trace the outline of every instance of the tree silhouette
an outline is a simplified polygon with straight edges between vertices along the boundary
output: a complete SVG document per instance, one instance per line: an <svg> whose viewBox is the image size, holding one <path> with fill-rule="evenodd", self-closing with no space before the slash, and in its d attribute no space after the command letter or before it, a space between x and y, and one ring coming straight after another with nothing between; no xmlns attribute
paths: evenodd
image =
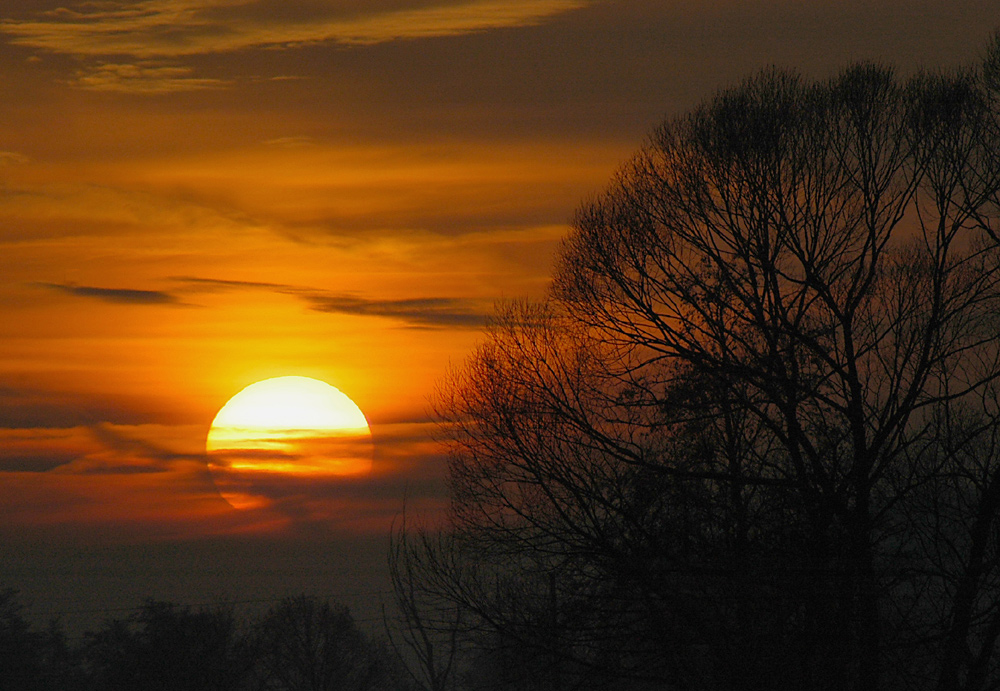
<svg viewBox="0 0 1000 691"><path fill-rule="evenodd" d="M21 691L63 690L72 691L83 687L83 675L76 655L69 647L63 634L54 621L46 631L37 631L22 615L22 609L16 589L0 590L0 690Z"/></svg>
<svg viewBox="0 0 1000 691"><path fill-rule="evenodd" d="M656 688L924 688L976 691L1000 684L994 650L1000 633L1000 426L1000 233L997 226L1000 189L1000 40L994 40L977 68L901 79L889 68L859 64L826 81L810 82L792 73L769 69L659 127L603 194L582 206L557 263L550 300L500 309L485 343L443 389L438 409L451 447L452 531L446 547L417 539L423 591L469 613L469 631L494 632L550 659L548 688L647 684Z"/></svg>
<svg viewBox="0 0 1000 691"><path fill-rule="evenodd" d="M44 630L37 630L24 617L14 589L0 591L0 691L114 691L118 689L238 691L381 691L385 689L404 691L413 688L396 656L385 645L360 631L346 607L305 596L286 598L257 618L238 620L229 606L193 607L149 599L127 617L107 620L98 630L86 633L78 643L71 643L55 620Z"/></svg>
<svg viewBox="0 0 1000 691"><path fill-rule="evenodd" d="M377 691L388 688L405 689L404 673L387 650L373 642L357 628L347 608L303 596L286 599L267 613L258 624L256 644L262 689L277 691Z"/></svg>
<svg viewBox="0 0 1000 691"><path fill-rule="evenodd" d="M393 528L388 562L394 596L395 618L392 623L384 612L385 624L390 643L410 674L412 680L424 691L449 691L455 687L459 673L457 666L463 647L462 608L440 598L426 599L430 594L422 585L427 565L420 559L429 553L431 538L425 533L419 538L424 543L420 549L413 549L409 543L411 536L404 521L400 526Z"/></svg>
<svg viewBox="0 0 1000 691"><path fill-rule="evenodd" d="M223 608L194 610L165 602L148 600L138 612L124 620L118 619L108 621L102 629L87 635L83 650L93 688L107 691L140 689L170 691L222 691L248 689L255 660L231 612Z"/></svg>

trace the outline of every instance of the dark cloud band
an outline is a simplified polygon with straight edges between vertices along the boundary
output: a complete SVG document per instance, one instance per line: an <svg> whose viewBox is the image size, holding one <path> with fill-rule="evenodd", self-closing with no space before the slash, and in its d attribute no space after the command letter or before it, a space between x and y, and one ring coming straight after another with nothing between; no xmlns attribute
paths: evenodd
<svg viewBox="0 0 1000 691"><path fill-rule="evenodd" d="M381 300L374 300L354 295L334 294L313 288L266 282L240 281L183 276L172 279L203 290L265 290L294 296L306 303L309 309L320 312L358 316L368 316L398 319L412 326L425 327L480 328L486 323L489 306L473 299L450 297L433 297Z"/></svg>
<svg viewBox="0 0 1000 691"><path fill-rule="evenodd" d="M176 277L172 280L186 284L186 290L264 290L293 296L303 301L313 311L337 314L391 318L400 320L412 326L425 327L477 328L486 324L488 308L473 298L433 297L386 300L374 300L353 295L335 294L316 289L276 283L224 280L195 277ZM101 287L54 283L38 283L37 285L77 297L95 299L111 303L139 305L184 305L174 292L153 290Z"/></svg>
<svg viewBox="0 0 1000 691"><path fill-rule="evenodd" d="M78 297L91 298L113 303L155 305L170 304L180 304L179 300L172 294L162 291L135 289L107 288L72 284L46 283L40 283L36 285L55 290Z"/></svg>

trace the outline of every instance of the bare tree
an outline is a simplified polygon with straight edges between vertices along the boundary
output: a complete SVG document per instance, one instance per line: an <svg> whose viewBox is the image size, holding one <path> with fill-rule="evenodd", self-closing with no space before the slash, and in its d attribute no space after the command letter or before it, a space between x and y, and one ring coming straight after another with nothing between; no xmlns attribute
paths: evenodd
<svg viewBox="0 0 1000 691"><path fill-rule="evenodd" d="M989 417L982 406L998 374L998 254L992 223L999 186L995 98L980 74L922 77L902 86L887 69L858 65L827 84L807 85L787 74L767 73L721 96L688 118L664 125L606 195L583 209L556 276L556 293L568 313L625 353L628 373L662 362L678 363L716 382L765 428L768 452L748 482L774 479L792 483L809 519L811 539L824 547L820 559L842 575L836 606L843 621L844 682L852 688L877 689L886 681L886 607L894 595L893 552L915 546L902 528L900 511L917 488L932 479L951 458L925 464L925 455L950 451L939 420L961 402ZM958 688L967 636L960 634L940 667L940 688ZM969 520L981 513L991 526L997 517L989 491L969 496ZM975 555L961 554L937 576L952 579ZM938 626L945 633L948 619L968 621L957 599Z"/></svg>
<svg viewBox="0 0 1000 691"><path fill-rule="evenodd" d="M252 678L253 660L251 652L232 612L227 608L191 608L149 599L137 611L125 619L112 619L96 632L88 633L83 646L83 655L90 687L114 691L141 688L159 691L184 690L224 691L247 688Z"/></svg>
<svg viewBox="0 0 1000 691"><path fill-rule="evenodd" d="M374 691L386 688L404 688L399 672L392 662L391 653L374 644L356 625L347 607L304 596L286 599L266 613L257 626L256 645L258 666L261 677L260 688L277 691Z"/></svg>
<svg viewBox="0 0 1000 691"><path fill-rule="evenodd" d="M391 645L405 665L415 683L425 691L449 691L454 688L458 674L457 663L462 648L464 632L463 609L455 604L434 596L422 586L427 564L422 560L434 551L431 545L432 533L407 531L405 516L398 529L394 527L389 552L389 567L394 596L395 616L391 623L388 613L382 612ZM421 541L420 549L415 549L409 542L415 539Z"/></svg>
<svg viewBox="0 0 1000 691"><path fill-rule="evenodd" d="M779 664L776 649L761 649L763 626L782 622L777 584L768 567L790 550L798 554L804 541L779 516L792 510L787 483L774 479L753 486L739 478L744 451L724 441L739 432L746 441L761 436L759 423L743 412L715 404L708 381L694 377L657 402L643 400L665 371L647 371L644 383L609 372L620 363L615 352L544 305L513 305L498 315L489 341L446 388L441 409L451 416L454 532L448 542L419 543L422 586L467 610L487 640L499 641L501 655L518 655L506 669L533 669L534 688L591 687L690 686L727 673L744 674L768 661ZM755 635L722 637L738 620L756 625Z"/></svg>
<svg viewBox="0 0 1000 691"><path fill-rule="evenodd" d="M425 565L419 587L465 611L475 624L539 652L558 673L543 678L548 687L622 684L669 688L926 688L972 691L1000 686L995 650L1000 633L1000 413L997 384L1000 377L1000 38L976 69L901 79L889 68L862 63L822 83L770 69L660 127L604 193L583 206L559 257L551 298L542 305L514 304L499 311L485 343L442 389L439 410L451 445L452 539L446 551L415 542Z"/></svg>

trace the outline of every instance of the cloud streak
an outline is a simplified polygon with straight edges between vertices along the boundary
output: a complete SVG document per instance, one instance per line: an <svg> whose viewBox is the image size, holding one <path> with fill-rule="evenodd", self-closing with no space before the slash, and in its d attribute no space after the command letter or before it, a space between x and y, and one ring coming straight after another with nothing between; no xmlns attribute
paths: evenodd
<svg viewBox="0 0 1000 691"><path fill-rule="evenodd" d="M233 512L219 496L206 463L201 425L170 426L157 424L127 425L99 423L66 429L0 429L0 479L9 490L0 499L7 526L29 527L41 524L67 526L134 526L137 521L178 535L221 534L232 530L244 532L353 530L384 533L407 497L408 510L424 509L440 512L445 500L444 461L437 446L418 431L419 425L392 425L379 427L379 459L372 474L339 477L274 473L253 476L254 493L265 499L259 507Z"/></svg>
<svg viewBox="0 0 1000 691"><path fill-rule="evenodd" d="M473 301L459 298L422 298L391 300L371 300L352 296L315 294L302 296L314 311L361 316L376 316L400 319L413 325L433 327L480 328L486 323L486 315L477 309Z"/></svg>
<svg viewBox="0 0 1000 691"><path fill-rule="evenodd" d="M430 328L480 328L487 322L487 306L476 300L452 297L431 297L400 299L372 299L354 295L332 293L312 288L274 283L213 279L197 277L174 277L174 280L200 290L221 290L252 289L265 290L293 296L305 302L309 309L319 312L357 316L367 316L397 319L411 326Z"/></svg>
<svg viewBox="0 0 1000 691"><path fill-rule="evenodd" d="M74 56L87 61L69 82L80 89L148 95L222 88L232 84L232 80L197 77L189 67L172 63L176 59L260 49L287 49L318 44L364 46L397 41L459 36L493 30L537 25L557 16L586 6L594 0L471 0L414 8L334 14L329 11L305 19L273 16L266 0L145 0L138 2L110 1L77 4L78 9L60 8L37 17L0 20L0 34L6 34L10 43L36 50Z"/></svg>
<svg viewBox="0 0 1000 691"><path fill-rule="evenodd" d="M17 152L11 151L0 151L0 167L5 167L9 166L22 165L27 163L31 160L26 156Z"/></svg>
<svg viewBox="0 0 1000 691"><path fill-rule="evenodd" d="M201 78L194 77L192 68L149 63L129 64L102 63L94 67L87 67L76 72L76 85L84 89L95 91L140 93L155 94L219 88L231 83L225 80Z"/></svg>
<svg viewBox="0 0 1000 691"><path fill-rule="evenodd" d="M102 287L46 282L40 282L35 285L79 298L94 299L113 304L182 306L187 305L177 293L214 292L229 290L262 290L292 296L304 302L310 310L324 313L396 319L414 327L431 328L480 328L487 322L488 306L477 300L455 297L431 297L396 299L371 299L356 295L332 293L313 288L277 283L227 280L196 277L173 277L173 281L185 284L184 288L174 291Z"/></svg>
<svg viewBox="0 0 1000 691"><path fill-rule="evenodd" d="M370 45L400 40L455 36L496 29L536 25L557 15L584 7L591 0L479 0L411 9L402 9L350 16L319 17L309 20L247 19L247 9L257 4L249 1L191 0L149 0L138 3L91 3L84 12L64 9L49 13L44 19L10 19L0 22L0 32L7 34L15 44L51 52L92 57L115 55L142 58L176 57L231 52L256 48L285 48L327 42L343 45Z"/></svg>
<svg viewBox="0 0 1000 691"><path fill-rule="evenodd" d="M162 291L138 289L108 288L71 284L49 283L39 283L38 285L78 297L91 298L112 303L140 305L175 305L182 303L172 294Z"/></svg>

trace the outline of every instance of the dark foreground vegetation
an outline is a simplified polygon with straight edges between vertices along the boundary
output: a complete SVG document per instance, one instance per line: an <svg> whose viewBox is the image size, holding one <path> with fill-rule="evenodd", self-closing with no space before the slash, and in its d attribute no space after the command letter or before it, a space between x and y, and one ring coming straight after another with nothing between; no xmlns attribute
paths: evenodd
<svg viewBox="0 0 1000 691"><path fill-rule="evenodd" d="M44 629L33 628L22 615L16 592L0 592L0 691L360 691L407 690L412 688L397 656L384 645L361 633L345 607L305 597L285 599L257 619L242 620L228 607L191 608L150 600L128 617L108 620L101 628L71 642L56 623Z"/></svg>
<svg viewBox="0 0 1000 691"><path fill-rule="evenodd" d="M482 346L442 389L438 409L451 451L452 512L443 531L398 526L390 563L406 644L424 688L577 689L983 691L1000 687L1000 136L1000 41L992 42L978 65L903 78L887 67L861 63L818 83L781 70L767 70L661 126L604 192L582 207L557 261L550 297L538 304L513 304L499 310Z"/></svg>

